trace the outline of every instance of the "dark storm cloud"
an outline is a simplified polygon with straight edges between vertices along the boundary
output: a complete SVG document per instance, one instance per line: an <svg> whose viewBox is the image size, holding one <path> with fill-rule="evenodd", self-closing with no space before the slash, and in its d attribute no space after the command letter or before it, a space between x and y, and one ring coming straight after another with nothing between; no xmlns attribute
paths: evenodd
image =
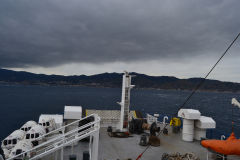
<svg viewBox="0 0 240 160"><path fill-rule="evenodd" d="M141 60L172 59L181 60L181 58L196 56L200 54L215 54L224 50L240 29L240 23L239 18L240 12L239 8L240 4L239 0L163 0L153 0L149 1L143 0L39 0L4 0L0 2L0 67L18 67L41 66L57 66L57 65L77 62L100 63L105 63L115 61L136 61Z"/></svg>

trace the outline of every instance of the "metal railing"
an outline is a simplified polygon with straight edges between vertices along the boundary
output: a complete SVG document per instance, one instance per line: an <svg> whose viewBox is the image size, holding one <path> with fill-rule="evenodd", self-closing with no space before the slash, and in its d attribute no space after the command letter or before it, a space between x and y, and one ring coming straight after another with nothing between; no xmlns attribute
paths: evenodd
<svg viewBox="0 0 240 160"><path fill-rule="evenodd" d="M46 136L52 135L55 133L59 133L60 130L62 133L57 135L54 137L44 142L29 150L15 156L9 158L6 160L14 160L14 159L23 157L25 157L21 159L27 158L30 160L35 160L41 158L54 152L64 147L79 141L80 140L90 136L96 136L95 141L94 139L95 143L97 140L97 146L94 147L98 147L99 134L100 124L100 118L97 114L92 114L80 120L75 121L50 132L36 139L37 140L41 140L46 138ZM79 126L79 122L83 121L91 117L95 118L94 119L93 121L81 126ZM75 128L65 133L66 128L72 126L78 126ZM93 157L93 160L97 159L97 153L92 153L95 155L91 156L91 152L89 157ZM92 151L96 152L96 150L99 151L96 148ZM27 155L28 157L25 156Z"/></svg>

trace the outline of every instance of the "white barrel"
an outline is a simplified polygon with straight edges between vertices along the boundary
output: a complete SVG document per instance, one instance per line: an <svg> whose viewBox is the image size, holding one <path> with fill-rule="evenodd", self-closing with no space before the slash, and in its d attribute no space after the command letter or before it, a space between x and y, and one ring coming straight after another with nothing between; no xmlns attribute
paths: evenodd
<svg viewBox="0 0 240 160"><path fill-rule="evenodd" d="M194 120L184 119L183 120L183 126L182 135L182 139L183 141L192 142L194 137Z"/></svg>
<svg viewBox="0 0 240 160"><path fill-rule="evenodd" d="M206 129L203 129L195 127L194 135L194 139L197 140L201 140L201 138L206 138Z"/></svg>

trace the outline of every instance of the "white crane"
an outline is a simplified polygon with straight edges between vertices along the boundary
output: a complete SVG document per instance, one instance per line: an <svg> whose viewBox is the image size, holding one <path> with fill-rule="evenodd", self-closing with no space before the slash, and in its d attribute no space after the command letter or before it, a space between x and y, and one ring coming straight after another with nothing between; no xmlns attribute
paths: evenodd
<svg viewBox="0 0 240 160"><path fill-rule="evenodd" d="M130 98L130 91L134 86L135 85L131 85L131 78L134 76L130 75L127 71L125 71L123 76L122 87L122 95L121 102L119 103L121 106L121 111L119 127L120 131L128 131L129 114Z"/></svg>

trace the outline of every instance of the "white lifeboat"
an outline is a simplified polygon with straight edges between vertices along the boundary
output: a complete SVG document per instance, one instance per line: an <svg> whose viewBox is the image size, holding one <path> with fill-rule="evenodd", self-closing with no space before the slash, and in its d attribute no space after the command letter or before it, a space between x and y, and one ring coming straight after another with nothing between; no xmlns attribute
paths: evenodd
<svg viewBox="0 0 240 160"><path fill-rule="evenodd" d="M10 154L10 150L9 150L5 148L3 148L4 155L6 159L8 159Z"/></svg>
<svg viewBox="0 0 240 160"><path fill-rule="evenodd" d="M26 140L23 140L19 142L12 150L9 156L9 158L14 157L33 148L33 146L31 142ZM31 157L30 156L29 152L28 154L25 154L19 157L17 157L18 159L21 158L21 159L29 157L27 158Z"/></svg>
<svg viewBox="0 0 240 160"><path fill-rule="evenodd" d="M33 143L34 147L35 146L42 142L43 139L41 137L39 140L39 137L44 136L42 135L46 134L45 128L44 127L40 125L37 125L33 127L26 133L25 140L28 140Z"/></svg>
<svg viewBox="0 0 240 160"><path fill-rule="evenodd" d="M36 126L38 124L34 121L29 121L25 123L21 128L21 130L25 131L25 132L29 131L32 127Z"/></svg>
<svg viewBox="0 0 240 160"><path fill-rule="evenodd" d="M25 133L24 131L20 130L16 130L13 132L7 137L2 141L2 143L1 147L3 148L10 149L14 147L17 143L23 139L24 139Z"/></svg>
<svg viewBox="0 0 240 160"><path fill-rule="evenodd" d="M55 120L54 115L41 115L39 118L39 125L41 125L45 128L46 132L47 133L52 131L58 128L57 127Z"/></svg>

